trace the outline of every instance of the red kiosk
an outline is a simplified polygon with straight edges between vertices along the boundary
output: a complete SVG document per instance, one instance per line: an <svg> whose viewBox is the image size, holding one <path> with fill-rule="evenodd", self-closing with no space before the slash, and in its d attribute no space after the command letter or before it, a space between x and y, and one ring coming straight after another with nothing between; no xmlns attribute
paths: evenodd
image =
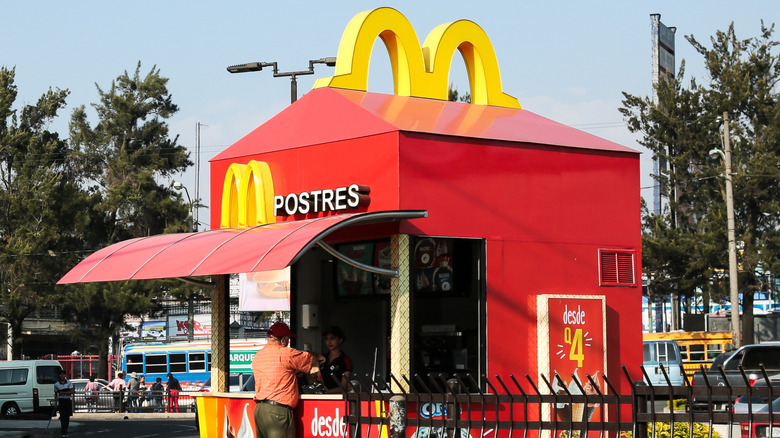
<svg viewBox="0 0 780 438"><path fill-rule="evenodd" d="M557 123L520 108L516 100L502 93L493 48L476 24L461 21L437 27L425 41L425 52L404 17L392 9L382 8L357 15L348 26L340 47L335 77L318 81L316 88L211 160L211 231L136 240L103 249L72 270L61 282L214 275L219 285L215 294L213 381L224 378L225 366L216 348L225 348L227 329L218 302L225 299L225 274L277 270L289 266L291 323L298 347L322 351L321 333L330 325L340 325L348 338L344 346L360 374L408 376L433 372L505 375L521 373L569 376L620 374L621 363L635 369L642 363L639 155L636 151ZM210 393L199 400L201 436L221 436L229 423L238 432L253 428L251 394ZM299 436L340 436L343 404L339 396L307 396L299 404ZM396 96L366 92L367 60L376 37L385 41L394 67ZM449 60L456 49L462 53L470 74L474 104L445 101Z"/></svg>

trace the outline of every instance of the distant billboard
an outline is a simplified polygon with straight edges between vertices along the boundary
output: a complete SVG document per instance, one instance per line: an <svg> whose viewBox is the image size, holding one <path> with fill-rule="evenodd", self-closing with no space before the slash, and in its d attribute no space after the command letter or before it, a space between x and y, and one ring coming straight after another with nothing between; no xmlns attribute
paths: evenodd
<svg viewBox="0 0 780 438"><path fill-rule="evenodd" d="M167 322L168 326L167 328L168 338L173 339L179 339L186 338L188 333L188 315L175 315L173 316L169 316ZM211 335L211 314L198 314L194 316L194 325L193 336L198 337Z"/></svg>
<svg viewBox="0 0 780 438"><path fill-rule="evenodd" d="M167 337L166 329L167 325L166 321L146 321L142 323L141 330L141 335L142 339L147 340L155 341L160 340L165 340Z"/></svg>
<svg viewBox="0 0 780 438"><path fill-rule="evenodd" d="M664 25L660 20L660 14L651 14L651 35L653 46L653 82L656 82L661 74L667 74L674 78L675 72L675 36L676 28Z"/></svg>

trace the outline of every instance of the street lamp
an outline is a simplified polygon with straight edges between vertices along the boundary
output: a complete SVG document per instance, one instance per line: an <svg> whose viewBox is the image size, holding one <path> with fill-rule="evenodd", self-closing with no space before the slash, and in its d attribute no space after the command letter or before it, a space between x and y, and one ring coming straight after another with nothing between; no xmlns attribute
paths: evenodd
<svg viewBox="0 0 780 438"><path fill-rule="evenodd" d="M709 151L709 156L716 159L719 157L723 159L725 165L726 199L728 234L729 272L730 297L731 305L731 316L733 335L733 344L736 349L742 345L740 332L739 309L738 282L738 275L736 250L734 208L731 152L729 130L729 124L728 113L724 112L723 116L724 130L723 144L724 150L722 151L716 148Z"/></svg>
<svg viewBox="0 0 780 438"><path fill-rule="evenodd" d="M187 326L187 340L191 343L194 339L194 299L192 291L187 291L187 313L188 317ZM197 224L195 223L193 211L194 205L187 189L185 185L179 181L175 181L173 184L174 189L181 191L183 189L187 197L190 208L190 212L189 216L190 222L190 231L197 232L198 228Z"/></svg>
<svg viewBox="0 0 780 438"><path fill-rule="evenodd" d="M277 66L277 62L253 62L242 64L234 65L227 67L227 71L231 73L242 73L260 71L265 67L273 67L273 77L285 77L289 76L291 79L291 104L297 100L297 76L304 75L310 75L314 73L314 64L324 64L331 67L335 66L336 62L336 57L327 57L314 60L309 60L309 65L308 70L285 72L279 72Z"/></svg>
<svg viewBox="0 0 780 438"><path fill-rule="evenodd" d="M179 191L184 190L187 198L190 209L189 217L190 221L190 231L197 232L198 230L198 225L194 219L194 215L193 211L194 205L190 196L187 188L179 181L175 181L173 184L174 189L179 190Z"/></svg>

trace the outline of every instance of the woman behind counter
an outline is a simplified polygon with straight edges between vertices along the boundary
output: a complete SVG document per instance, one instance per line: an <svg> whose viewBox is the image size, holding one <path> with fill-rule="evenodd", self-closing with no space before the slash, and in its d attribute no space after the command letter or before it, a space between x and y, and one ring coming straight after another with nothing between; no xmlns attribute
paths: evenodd
<svg viewBox="0 0 780 438"><path fill-rule="evenodd" d="M323 334L328 351L324 354L326 361L320 365L320 369L322 377L323 383L326 389L326 393L340 393L345 392L348 382L353 370L352 361L342 350L341 347L345 340L345 336L340 328L335 326L330 326Z"/></svg>

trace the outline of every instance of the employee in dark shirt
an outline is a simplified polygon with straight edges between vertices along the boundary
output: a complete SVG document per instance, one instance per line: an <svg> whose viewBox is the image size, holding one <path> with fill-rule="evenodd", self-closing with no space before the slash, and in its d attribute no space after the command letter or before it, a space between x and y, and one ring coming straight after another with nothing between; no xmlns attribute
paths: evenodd
<svg viewBox="0 0 780 438"><path fill-rule="evenodd" d="M327 393L341 393L345 392L351 375L353 370L352 360L342 351L341 347L345 340L344 332L338 326L330 326L323 334L328 351L324 353L325 361L320 367L323 382Z"/></svg>

